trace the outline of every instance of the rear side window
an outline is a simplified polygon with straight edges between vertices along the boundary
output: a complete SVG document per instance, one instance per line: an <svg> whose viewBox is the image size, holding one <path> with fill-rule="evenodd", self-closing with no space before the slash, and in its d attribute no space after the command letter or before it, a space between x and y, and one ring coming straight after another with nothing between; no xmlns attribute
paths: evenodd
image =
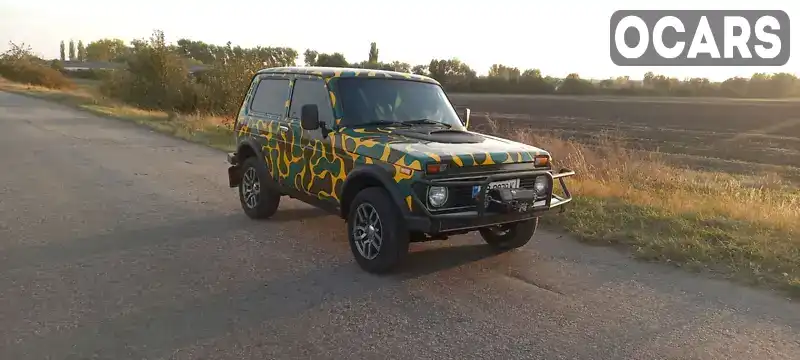
<svg viewBox="0 0 800 360"><path fill-rule="evenodd" d="M258 85L251 104L251 110L260 113L279 116L284 115L285 108L285 104L288 94L289 80L281 79L270 79L266 78L259 81Z"/></svg>
<svg viewBox="0 0 800 360"><path fill-rule="evenodd" d="M329 95L323 80L318 80L296 79L295 83L289 113L289 117L295 119L300 119L302 106L308 104L316 104L318 108L320 121L324 121L328 126L328 128L332 128L334 119Z"/></svg>

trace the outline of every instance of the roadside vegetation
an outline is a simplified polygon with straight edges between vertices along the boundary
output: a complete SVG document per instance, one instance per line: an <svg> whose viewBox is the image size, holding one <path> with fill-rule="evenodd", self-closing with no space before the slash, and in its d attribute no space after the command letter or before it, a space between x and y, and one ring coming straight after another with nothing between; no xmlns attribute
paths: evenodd
<svg viewBox="0 0 800 360"><path fill-rule="evenodd" d="M11 48L5 53L0 56L0 76L15 82L40 86L53 89L69 89L74 87L74 83L63 74L45 61L33 55L28 47L23 45L21 46L11 43Z"/></svg>
<svg viewBox="0 0 800 360"><path fill-rule="evenodd" d="M589 243L626 246L639 258L666 262L694 270L704 270L754 283L778 285L800 296L800 187L775 173L763 173L756 175L737 175L721 172L695 171L668 165L660 154L632 150L612 133L600 134L592 146L565 139L555 133L545 133L509 127L488 118L478 126L478 130L499 135L545 148L553 154L556 168L566 167L576 171L578 175L569 181L570 190L577 197L565 216L542 217L545 225L565 229Z"/></svg>
<svg viewBox="0 0 800 360"><path fill-rule="evenodd" d="M640 258L666 262L697 270L707 270L739 280L781 288L800 296L800 189L777 174L740 175L690 170L668 165L657 153L636 152L612 134L602 134L589 145L559 135L512 128L481 114L475 114L475 129L543 147L552 152L557 166L573 168L579 175L568 181L576 198L565 216L550 216L543 218L546 227L565 229L588 243L624 246ZM9 81L0 81L0 89L50 99L102 115L131 120L159 131L226 150L232 149L231 123L251 74L263 67L294 65L299 52L289 48L243 48L231 45L215 46L185 39L170 45L158 31L150 39L134 41L130 46L116 41L93 42L78 52L91 61L118 61L125 65L117 70L76 74L37 58L27 48L16 46L0 58L0 75ZM464 64L454 60L433 60L427 66L412 66L399 62L385 63L378 61L378 48L373 44L364 63L348 63L341 54L322 54L308 49L303 55L305 64L410 71L433 76L455 91L538 93L565 93L579 77L556 79L542 76L538 70L519 71L498 64L486 77L478 77ZM613 79L614 86L647 95L660 94L684 95L785 97L798 95L799 82L791 74L757 75L750 79L734 79L718 84L702 81L666 81L659 76L645 77L644 84ZM580 81L590 94L611 86ZM206 66L200 72L189 71L200 63ZM739 92L730 92L732 84L739 84ZM668 89L696 89L688 93ZM80 56L70 49L70 58Z"/></svg>

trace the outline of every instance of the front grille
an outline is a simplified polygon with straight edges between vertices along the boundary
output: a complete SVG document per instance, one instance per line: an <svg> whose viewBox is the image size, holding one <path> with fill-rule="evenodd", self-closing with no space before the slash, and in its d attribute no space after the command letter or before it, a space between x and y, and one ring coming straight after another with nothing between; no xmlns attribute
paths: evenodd
<svg viewBox="0 0 800 360"><path fill-rule="evenodd" d="M533 177L529 177L520 179L520 188L527 189L533 189L536 177L535 176Z"/></svg>
<svg viewBox="0 0 800 360"><path fill-rule="evenodd" d="M470 185L454 185L448 186L448 199L445 205L440 208L432 208L428 203L427 191L428 187L424 184L417 184L415 191L422 202L426 204L430 211L437 213L444 213L465 211L476 210L477 206L477 201L472 196L473 187ZM523 177L520 178L520 188L525 189L533 189L536 175ZM483 181L487 177L479 177L477 178L460 178L456 181ZM443 186L447 186L448 181L436 182ZM540 176L547 176L545 175L537 175Z"/></svg>

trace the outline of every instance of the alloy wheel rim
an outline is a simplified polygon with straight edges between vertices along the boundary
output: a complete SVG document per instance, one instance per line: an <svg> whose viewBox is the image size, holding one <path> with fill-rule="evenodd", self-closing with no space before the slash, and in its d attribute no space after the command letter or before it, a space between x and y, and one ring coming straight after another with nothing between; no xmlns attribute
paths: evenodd
<svg viewBox="0 0 800 360"><path fill-rule="evenodd" d="M382 243L382 223L377 211L371 204L365 203L359 205L356 211L356 217L352 233L355 245L361 256L368 260L371 260L377 257L380 251Z"/></svg>
<svg viewBox="0 0 800 360"><path fill-rule="evenodd" d="M247 169L243 176L242 187L242 193L246 206L251 209L255 208L258 204L258 201L260 193L260 183L257 175L255 169L251 167Z"/></svg>

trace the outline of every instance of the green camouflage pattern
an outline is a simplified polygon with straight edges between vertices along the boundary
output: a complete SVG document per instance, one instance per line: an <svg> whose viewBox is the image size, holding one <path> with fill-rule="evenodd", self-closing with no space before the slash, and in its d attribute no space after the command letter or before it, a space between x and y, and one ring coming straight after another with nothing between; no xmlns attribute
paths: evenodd
<svg viewBox="0 0 800 360"><path fill-rule="evenodd" d="M287 86L287 98L283 116L265 117L248 115L248 105L259 80L264 77L285 76L287 72L293 72L297 78L321 78L327 83L337 125L341 120L342 110L336 99L336 78L352 76L379 76L429 82L439 84L435 80L424 76L375 70L328 68L275 68L260 71L253 81L240 110L236 128L236 135L240 144L244 138L255 139L260 146L269 172L282 186L289 187L322 200L340 202L344 183L348 175L355 169L362 166L377 166L385 170L397 185L409 209L413 210L411 194L413 180L422 176L426 165L432 163L441 163L453 167L481 166L508 163L532 162L537 155L549 155L546 151L532 146L483 134L474 133L484 138L481 143L439 143L410 138L395 133L393 127L350 128L335 126L324 139L312 137L308 131L302 129L299 121L287 117L292 83ZM281 132L281 124L289 130Z"/></svg>

